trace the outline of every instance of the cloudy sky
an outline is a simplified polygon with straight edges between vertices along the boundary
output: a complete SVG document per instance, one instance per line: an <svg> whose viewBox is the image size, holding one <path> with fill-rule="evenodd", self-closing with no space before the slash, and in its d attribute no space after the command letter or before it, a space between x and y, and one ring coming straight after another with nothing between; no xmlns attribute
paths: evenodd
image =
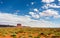
<svg viewBox="0 0 60 38"><path fill-rule="evenodd" d="M60 27L60 0L0 0L0 24L4 24L8 25L6 24L11 25L17 25L15 24L20 23L24 26L38 27Z"/></svg>

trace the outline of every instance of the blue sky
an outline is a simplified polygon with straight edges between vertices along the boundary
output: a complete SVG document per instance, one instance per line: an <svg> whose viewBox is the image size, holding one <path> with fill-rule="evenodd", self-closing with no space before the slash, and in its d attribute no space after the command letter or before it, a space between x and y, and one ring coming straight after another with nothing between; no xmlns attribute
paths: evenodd
<svg viewBox="0 0 60 38"><path fill-rule="evenodd" d="M27 13L31 10L29 9L37 8L41 8L39 7L43 4L40 2L38 1L40 0L1 0L0 2L3 2L3 5L2 3L0 7L1 9L0 10L4 12L9 12L10 13L15 11L16 10L20 10L20 12L22 15ZM34 2L35 4L34 5L30 4ZM40 4L40 5L39 6L39 4ZM37 6L36 7L36 5L37 5Z"/></svg>
<svg viewBox="0 0 60 38"><path fill-rule="evenodd" d="M24 26L38 27L60 27L60 23L59 25L60 19L60 0L0 0L0 24L6 24L17 25L15 24L20 23Z"/></svg>

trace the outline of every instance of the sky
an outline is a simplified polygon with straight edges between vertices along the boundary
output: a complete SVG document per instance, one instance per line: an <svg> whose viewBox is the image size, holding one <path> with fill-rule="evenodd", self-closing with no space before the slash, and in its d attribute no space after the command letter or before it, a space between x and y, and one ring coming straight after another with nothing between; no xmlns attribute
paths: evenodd
<svg viewBox="0 0 60 38"><path fill-rule="evenodd" d="M48 27L59 28L60 26L60 0L0 0L0 24L13 25L17 26L15 25L19 23L22 24L24 26L37 27Z"/></svg>

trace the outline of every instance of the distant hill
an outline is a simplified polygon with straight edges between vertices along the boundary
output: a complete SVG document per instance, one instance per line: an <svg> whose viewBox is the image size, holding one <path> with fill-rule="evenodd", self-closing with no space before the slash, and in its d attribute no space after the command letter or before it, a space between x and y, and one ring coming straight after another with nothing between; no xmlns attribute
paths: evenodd
<svg viewBox="0 0 60 38"><path fill-rule="evenodd" d="M0 27L16 27L12 25L6 25L0 24Z"/></svg>

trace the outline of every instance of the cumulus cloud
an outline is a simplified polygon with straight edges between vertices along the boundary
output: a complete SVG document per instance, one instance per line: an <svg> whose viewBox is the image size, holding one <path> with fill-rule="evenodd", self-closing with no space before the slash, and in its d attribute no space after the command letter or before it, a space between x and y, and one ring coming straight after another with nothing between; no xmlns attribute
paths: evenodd
<svg viewBox="0 0 60 38"><path fill-rule="evenodd" d="M53 4L46 4L43 6L42 7L43 9L54 8L60 8L60 6L55 4L56 3L51 3Z"/></svg>
<svg viewBox="0 0 60 38"><path fill-rule="evenodd" d="M41 18L41 16L46 16L56 18L54 19L59 18L60 18L60 15L58 11L51 9L54 8L60 8L60 5L54 4L56 3L50 3L55 1L56 0L42 0L42 2L47 3L43 5L42 8L47 10L42 11L42 13L39 13ZM59 1L60 3L60 0L58 0Z"/></svg>
<svg viewBox="0 0 60 38"><path fill-rule="evenodd" d="M46 3L50 3L56 1L54 0L42 0L42 2Z"/></svg>
<svg viewBox="0 0 60 38"><path fill-rule="evenodd" d="M42 16L46 17L44 16L48 17L52 17L55 18L53 17L60 18L60 16L58 12L58 11L51 9L47 9L49 10L46 10L41 13L40 12L40 16L44 17Z"/></svg>
<svg viewBox="0 0 60 38"><path fill-rule="evenodd" d="M41 7L44 9L48 9L49 7L48 8L47 4Z"/></svg>
<svg viewBox="0 0 60 38"><path fill-rule="evenodd" d="M2 22L2 23L5 22L5 23L10 23L11 24L13 23L13 24L22 23L22 20L23 22L26 22L26 21L32 20L28 17L27 16L18 16L18 15L8 14L8 13L0 13L0 22ZM27 19L26 18L27 18ZM25 20L26 19L26 20Z"/></svg>
<svg viewBox="0 0 60 38"><path fill-rule="evenodd" d="M58 11L52 9L48 9L41 12L38 12L39 10L36 12L30 12L28 13L32 16L31 17L39 19L39 18L43 18L48 19L51 17L56 18L60 18L60 15Z"/></svg>
<svg viewBox="0 0 60 38"><path fill-rule="evenodd" d="M29 14L34 15L36 13L33 12L29 12Z"/></svg>
<svg viewBox="0 0 60 38"><path fill-rule="evenodd" d="M47 16L51 16L58 15L57 11L50 9L48 10L46 10L41 13L41 15Z"/></svg>
<svg viewBox="0 0 60 38"><path fill-rule="evenodd" d="M18 23L24 24L22 25L25 26L38 27L55 27L57 25L53 25L55 24L49 21L41 20L36 20L29 18L31 17L27 15L23 16L19 16L15 14L4 13L0 12L0 24L4 24L15 25Z"/></svg>
<svg viewBox="0 0 60 38"><path fill-rule="evenodd" d="M40 18L40 16L34 12L29 12L30 15L34 18Z"/></svg>
<svg viewBox="0 0 60 38"><path fill-rule="evenodd" d="M47 6L54 8L60 8L60 6L59 6L55 4L50 4Z"/></svg>
<svg viewBox="0 0 60 38"><path fill-rule="evenodd" d="M39 10L35 8L34 11L38 12Z"/></svg>

